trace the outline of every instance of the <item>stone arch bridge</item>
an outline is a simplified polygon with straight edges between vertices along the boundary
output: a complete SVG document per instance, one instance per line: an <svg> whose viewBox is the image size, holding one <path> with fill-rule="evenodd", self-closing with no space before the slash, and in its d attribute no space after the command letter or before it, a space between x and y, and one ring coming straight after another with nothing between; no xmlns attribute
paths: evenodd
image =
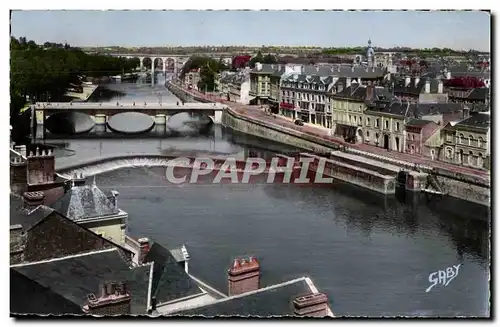
<svg viewBox="0 0 500 327"><path fill-rule="evenodd" d="M124 103L116 102L118 103L36 103L31 105L32 117L31 115L32 127L36 124L37 128L46 125L47 120L53 115L62 115L70 113L76 113L90 117L92 126L97 125L104 125L108 123L109 119L115 115L123 113L137 113L149 117L155 125L165 125L171 116L181 113L187 113L200 116L207 116L215 124L221 124L222 120L222 112L228 107L219 103L183 103L179 102L175 103L132 103L128 102ZM42 134L36 138L45 137Z"/></svg>
<svg viewBox="0 0 500 327"><path fill-rule="evenodd" d="M115 57L123 57L129 59L138 58L140 62L141 71L144 66L144 60L147 58L151 59L151 69L153 73L155 66L156 59L162 61L163 73L169 71L178 74L181 70L184 65L188 60L192 56L188 55L177 55L143 54L138 53L132 54L127 54L109 53L108 55ZM221 59L227 64L231 64L233 56L230 54L220 55L222 54L208 54L210 55L203 54L206 56L212 57L216 59Z"/></svg>

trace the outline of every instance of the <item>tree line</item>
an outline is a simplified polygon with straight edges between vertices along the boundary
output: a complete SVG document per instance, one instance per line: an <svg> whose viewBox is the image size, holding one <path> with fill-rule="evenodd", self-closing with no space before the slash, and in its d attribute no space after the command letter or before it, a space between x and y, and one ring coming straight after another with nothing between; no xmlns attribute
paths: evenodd
<svg viewBox="0 0 500 327"><path fill-rule="evenodd" d="M84 53L81 49L65 44L46 42L41 46L32 41L28 41L24 36L17 39L11 36L10 45L10 85L11 107L11 117L17 114L27 101L56 101L62 98L67 88L73 84L79 87L84 76L95 77L109 76L131 71L139 65L138 58L130 59L113 57L102 55L91 55Z"/></svg>

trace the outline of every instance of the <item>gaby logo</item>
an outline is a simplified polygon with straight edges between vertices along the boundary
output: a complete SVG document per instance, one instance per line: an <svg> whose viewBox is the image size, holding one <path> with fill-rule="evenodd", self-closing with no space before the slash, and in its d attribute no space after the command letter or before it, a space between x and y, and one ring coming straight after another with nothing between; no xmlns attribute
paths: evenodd
<svg viewBox="0 0 500 327"><path fill-rule="evenodd" d="M264 181L265 183L322 184L329 184L333 183L331 162L329 165L328 159L315 156L304 156L299 158L295 158L283 156L278 156L268 160L260 158L249 158L242 160L237 160L234 158L176 158L169 161L166 170L166 179L173 184L192 183L210 183L214 184L223 183L251 183L259 181Z"/></svg>
<svg viewBox="0 0 500 327"><path fill-rule="evenodd" d="M440 270L436 272L431 273L429 276L429 281L431 284L426 290L426 292L428 292L435 286L439 284L440 284L446 287L458 274L459 269L461 265L461 264L454 266L446 268L446 270Z"/></svg>

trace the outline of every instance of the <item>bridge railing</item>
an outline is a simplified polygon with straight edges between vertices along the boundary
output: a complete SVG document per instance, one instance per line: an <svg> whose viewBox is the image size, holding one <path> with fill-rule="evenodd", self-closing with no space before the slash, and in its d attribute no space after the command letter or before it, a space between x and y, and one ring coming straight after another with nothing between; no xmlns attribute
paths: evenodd
<svg viewBox="0 0 500 327"><path fill-rule="evenodd" d="M131 109L135 108L160 109L170 108L175 109L205 109L209 110L218 109L224 109L227 107L220 103L192 103L172 102L165 103L129 102L118 102L114 103L110 102L102 103L91 103L85 102L79 103L39 102L32 105L35 109L59 109L66 110L89 109L98 109L103 107L107 109L122 108L127 108Z"/></svg>

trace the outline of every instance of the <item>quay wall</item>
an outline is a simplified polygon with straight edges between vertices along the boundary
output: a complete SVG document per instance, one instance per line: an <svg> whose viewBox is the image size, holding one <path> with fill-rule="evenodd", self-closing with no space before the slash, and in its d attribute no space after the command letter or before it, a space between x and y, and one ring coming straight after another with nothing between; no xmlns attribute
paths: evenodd
<svg viewBox="0 0 500 327"><path fill-rule="evenodd" d="M341 149L340 145L328 142L320 138L283 127L271 124L265 124L260 121L236 112L229 107L223 114L222 119L222 124L240 132L275 141L308 151L319 153L329 152ZM479 176L472 176L449 171L444 169L434 168L418 165L418 170L426 173L435 175L443 190L446 195L463 200L487 206L491 206L491 185L489 177L486 179ZM347 149L347 152L356 155L369 158L380 162L382 167L383 163L390 164L411 171L415 169L415 165L408 162L401 161L390 158L353 149ZM210 102L207 100L191 95L174 83L169 82L165 85L171 92L182 99L183 97L191 101ZM368 168L365 164L358 162L359 163L349 162L353 167Z"/></svg>

